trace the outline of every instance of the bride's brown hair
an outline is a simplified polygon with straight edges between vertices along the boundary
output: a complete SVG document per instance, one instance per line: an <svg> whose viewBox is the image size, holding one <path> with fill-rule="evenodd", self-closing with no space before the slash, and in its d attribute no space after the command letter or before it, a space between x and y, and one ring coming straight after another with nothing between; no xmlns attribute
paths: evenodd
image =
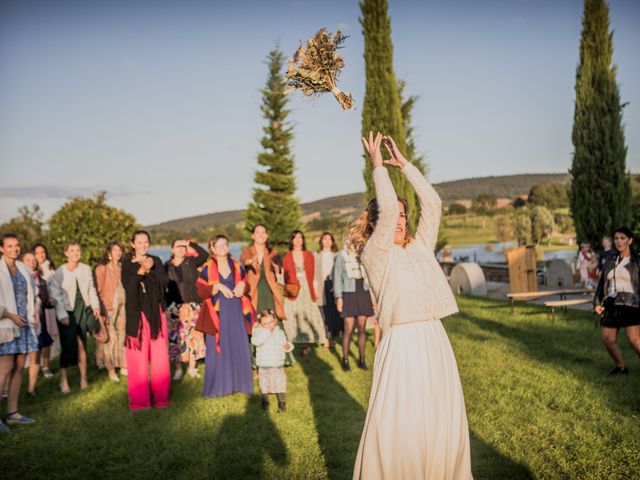
<svg viewBox="0 0 640 480"><path fill-rule="evenodd" d="M364 211L349 225L345 234L345 238L351 249L353 249L359 262L367 241L373 232L377 223L379 216L379 206L376 198L372 198L368 203ZM404 212L407 220L409 216L409 207L406 199L398 197L398 201L404 206ZM412 240L406 232L403 246L405 246ZM408 224L405 232L409 231Z"/></svg>

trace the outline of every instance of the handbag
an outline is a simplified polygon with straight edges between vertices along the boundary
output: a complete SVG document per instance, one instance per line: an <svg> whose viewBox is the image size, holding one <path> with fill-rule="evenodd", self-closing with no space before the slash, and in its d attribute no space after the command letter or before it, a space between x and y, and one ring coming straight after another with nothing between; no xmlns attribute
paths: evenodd
<svg viewBox="0 0 640 480"><path fill-rule="evenodd" d="M630 292L617 292L616 275L616 270L618 266L620 256L616 260L616 264L613 272L614 290L616 291L616 295L613 303L615 307L619 307L640 308L640 295Z"/></svg>
<svg viewBox="0 0 640 480"><path fill-rule="evenodd" d="M614 307L621 307L640 308L640 295L628 292L620 292L615 295L614 301Z"/></svg>
<svg viewBox="0 0 640 480"><path fill-rule="evenodd" d="M98 326L97 330L93 331L93 336L97 343L107 343L109 340L109 335L108 330L106 324L105 318L100 315L97 319L97 326Z"/></svg>
<svg viewBox="0 0 640 480"><path fill-rule="evenodd" d="M290 298L294 298L298 296L300 288L300 284L296 284L288 283L284 285L284 293L286 297Z"/></svg>

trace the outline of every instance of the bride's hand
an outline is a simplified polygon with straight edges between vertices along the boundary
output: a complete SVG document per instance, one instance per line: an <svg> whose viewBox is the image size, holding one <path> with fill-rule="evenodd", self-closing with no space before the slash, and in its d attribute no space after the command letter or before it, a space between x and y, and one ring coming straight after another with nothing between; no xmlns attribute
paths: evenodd
<svg viewBox="0 0 640 480"><path fill-rule="evenodd" d="M382 141L383 136L379 131L374 139L372 132L370 130L368 140L364 137L362 137L362 141L365 148L371 159L372 164L373 168L377 167L382 166L383 162L380 146Z"/></svg>
<svg viewBox="0 0 640 480"><path fill-rule="evenodd" d="M395 142L391 136L384 136L382 140L385 147L391 156L391 160L386 160L382 163L392 166L403 168L408 162L406 158L402 154L399 150Z"/></svg>

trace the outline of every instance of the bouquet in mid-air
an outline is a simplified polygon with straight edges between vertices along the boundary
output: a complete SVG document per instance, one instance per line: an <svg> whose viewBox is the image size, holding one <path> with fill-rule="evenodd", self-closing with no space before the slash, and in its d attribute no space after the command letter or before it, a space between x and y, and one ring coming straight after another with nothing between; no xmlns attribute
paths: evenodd
<svg viewBox="0 0 640 480"><path fill-rule="evenodd" d="M332 35L322 28L312 37L307 40L306 44L300 46L293 56L289 59L287 71L287 81L292 90L299 89L306 96L311 96L329 92L333 93L344 110L352 110L354 106L352 95L342 91L335 85L344 65L344 59L337 51L348 37L344 35L339 31Z"/></svg>

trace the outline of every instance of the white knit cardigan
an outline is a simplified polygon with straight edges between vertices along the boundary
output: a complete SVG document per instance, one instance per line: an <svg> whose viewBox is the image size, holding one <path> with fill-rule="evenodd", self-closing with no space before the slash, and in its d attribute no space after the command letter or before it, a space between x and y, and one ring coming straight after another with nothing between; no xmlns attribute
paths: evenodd
<svg viewBox="0 0 640 480"><path fill-rule="evenodd" d="M66 263L57 269L49 281L51 294L56 300L56 311L58 320L68 317L67 311L74 311L76 296L76 283L77 281L79 291L86 306L93 308L93 309L100 308L99 298L94 285L93 276L90 268L87 264L80 263L73 272L68 269Z"/></svg>
<svg viewBox="0 0 640 480"><path fill-rule="evenodd" d="M378 320L384 332L393 325L439 319L457 312L457 304L446 278L434 255L441 215L441 200L437 193L415 166L409 163L401 170L414 189L419 200L421 213L415 239L405 247L395 245L394 240L395 229L400 211L398 200L386 168L382 166L373 169L373 177L379 209L379 216L374 231L364 247L362 258L371 286L377 299L378 311Z"/></svg>

